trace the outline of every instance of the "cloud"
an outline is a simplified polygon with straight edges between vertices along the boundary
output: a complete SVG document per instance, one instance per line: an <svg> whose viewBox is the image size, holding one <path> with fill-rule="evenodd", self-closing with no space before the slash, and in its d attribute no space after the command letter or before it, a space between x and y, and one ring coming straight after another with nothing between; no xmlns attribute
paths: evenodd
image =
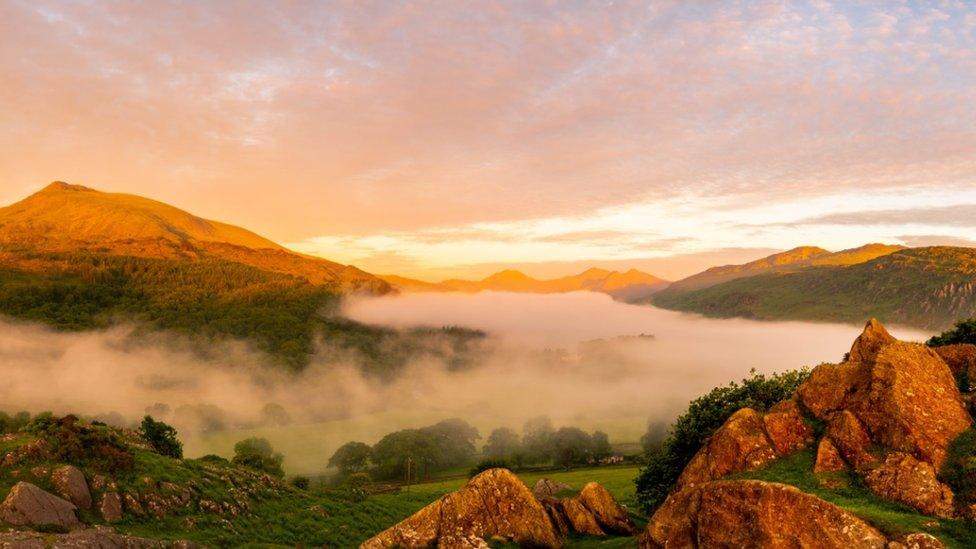
<svg viewBox="0 0 976 549"><path fill-rule="evenodd" d="M960 204L951 206L922 208L871 210L844 213L828 214L799 220L794 223L800 225L806 224L811 225L893 225L900 226L912 224L918 224L930 226L939 226L976 228L976 204Z"/></svg>
<svg viewBox="0 0 976 549"><path fill-rule="evenodd" d="M897 237L901 241L907 246L912 247L945 246L976 247L976 240L972 239L945 235L902 235Z"/></svg>

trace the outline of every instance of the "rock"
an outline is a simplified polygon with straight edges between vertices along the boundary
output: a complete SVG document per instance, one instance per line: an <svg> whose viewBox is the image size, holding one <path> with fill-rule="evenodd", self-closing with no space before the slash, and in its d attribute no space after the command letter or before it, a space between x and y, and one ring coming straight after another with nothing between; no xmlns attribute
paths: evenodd
<svg viewBox="0 0 976 549"><path fill-rule="evenodd" d="M976 385L976 345L970 344L956 344L946 346L934 347L933 349L947 365L955 376L964 376L968 381L968 387L961 388L966 391L972 391L974 383Z"/></svg>
<svg viewBox="0 0 976 549"><path fill-rule="evenodd" d="M848 468L834 444L827 438L822 438L818 446L816 460L814 467L814 473L824 473L842 471Z"/></svg>
<svg viewBox="0 0 976 549"><path fill-rule="evenodd" d="M598 483L590 482L584 486L577 498L582 505L593 514L603 531L614 534L626 536L636 535L638 532L625 510L619 505L607 489Z"/></svg>
<svg viewBox="0 0 976 549"><path fill-rule="evenodd" d="M107 492L103 494L99 507L99 510L104 520L108 523L113 523L122 519L122 500L117 492Z"/></svg>
<svg viewBox="0 0 976 549"><path fill-rule="evenodd" d="M497 535L517 544L547 547L557 547L561 545L559 537L544 508L527 487L510 471L503 469L490 469L476 476L458 491L444 496L401 522L363 543L361 547L365 549L393 547L413 548L435 546L444 548L476 546L486 546L485 540Z"/></svg>
<svg viewBox="0 0 976 549"><path fill-rule="evenodd" d="M51 494L32 484L22 481L13 486L9 494L0 506L0 521L19 526L32 526L51 525L66 528L76 526L79 522L75 512L76 506L70 502Z"/></svg>
<svg viewBox="0 0 976 549"><path fill-rule="evenodd" d="M691 460L677 480L675 491L719 478L731 473L758 468L775 460L777 455L765 431L765 425L761 417L756 411L749 408L743 408L734 413L713 435Z"/></svg>
<svg viewBox="0 0 976 549"><path fill-rule="evenodd" d="M646 533L638 540L642 548L675 547L808 547L845 549L856 547L884 549L888 541L879 531L852 514L826 501L787 485L750 480L710 482L672 494L651 518Z"/></svg>
<svg viewBox="0 0 976 549"><path fill-rule="evenodd" d="M890 549L945 549L945 545L941 541L930 534L924 533L914 533L903 536L896 540L889 542L887 548Z"/></svg>
<svg viewBox="0 0 976 549"><path fill-rule="evenodd" d="M784 456L803 448L813 441L813 429L804 421L802 413L795 400L790 399L779 403L769 410L763 417L764 426L768 437L777 455Z"/></svg>
<svg viewBox="0 0 976 549"><path fill-rule="evenodd" d="M837 412L846 410L858 419L873 443L910 454L939 468L943 462L948 443L972 424L949 367L935 351L923 345L897 341L875 320L871 320L852 347L848 361L839 365L821 365L816 368L797 391L803 406L818 418L829 422ZM834 443L852 466L859 467L845 454L845 449L835 438Z"/></svg>
<svg viewBox="0 0 976 549"><path fill-rule="evenodd" d="M138 498L138 494L130 492L125 492L122 497L124 504L125 510L134 515L140 517L145 514L145 510L142 504Z"/></svg>
<svg viewBox="0 0 976 549"><path fill-rule="evenodd" d="M571 532L602 537L607 535L600 526L594 514L581 503L578 498L565 498L559 501L560 509L568 524Z"/></svg>
<svg viewBox="0 0 976 549"><path fill-rule="evenodd" d="M167 547L192 549L197 546L193 542L184 541L168 542L120 534L108 527L96 527L90 529L76 530L66 534L53 535L30 531L13 531L0 533L0 547L15 549L43 549L49 547L53 549L126 549L160 548Z"/></svg>
<svg viewBox="0 0 976 549"><path fill-rule="evenodd" d="M877 458L870 453L871 441L870 437L857 417L849 411L845 410L834 415L826 428L826 435L846 461L854 468L860 470L877 462Z"/></svg>
<svg viewBox="0 0 976 549"><path fill-rule="evenodd" d="M56 491L64 498L70 501L78 507L84 509L90 509L92 505L92 499L90 491L84 475L78 468L70 465L66 465L57 468L52 472L51 481Z"/></svg>
<svg viewBox="0 0 976 549"><path fill-rule="evenodd" d="M569 485L546 478L539 479L532 490L533 495L538 499L554 496L560 492L572 489Z"/></svg>
<svg viewBox="0 0 976 549"><path fill-rule="evenodd" d="M556 531L559 536L565 536L573 531L565 514L562 508L559 500L550 497L539 500L546 512Z"/></svg>
<svg viewBox="0 0 976 549"><path fill-rule="evenodd" d="M910 455L902 453L892 453L885 460L883 464L867 473L864 478L866 485L874 492L886 499L903 503L926 514L949 518L954 515L953 494L950 488L938 480L934 467L929 463L921 462Z"/></svg>

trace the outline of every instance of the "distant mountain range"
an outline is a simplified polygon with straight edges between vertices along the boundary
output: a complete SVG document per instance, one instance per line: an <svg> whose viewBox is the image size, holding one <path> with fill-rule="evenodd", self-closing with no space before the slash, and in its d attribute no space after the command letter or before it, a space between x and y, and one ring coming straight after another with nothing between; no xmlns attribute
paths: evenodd
<svg viewBox="0 0 976 549"><path fill-rule="evenodd" d="M398 290L413 292L466 292L497 291L527 293L563 293L577 291L590 291L608 294L616 299L627 301L643 299L668 286L668 282L652 275L633 269L624 272L612 271L596 268L591 268L579 274L554 279L542 280L533 278L517 270L505 270L478 281L452 279L437 283L425 282L393 275L380 276Z"/></svg>

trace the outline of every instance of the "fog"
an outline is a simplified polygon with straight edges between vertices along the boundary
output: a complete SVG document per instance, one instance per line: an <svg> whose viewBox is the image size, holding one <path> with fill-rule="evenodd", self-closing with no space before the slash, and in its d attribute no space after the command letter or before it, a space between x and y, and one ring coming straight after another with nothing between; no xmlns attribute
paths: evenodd
<svg viewBox="0 0 976 549"><path fill-rule="evenodd" d="M302 473L320 471L334 449L352 438L371 443L390 430L424 425L448 417L460 417L475 423L485 437L491 428L504 425L518 427L529 417L547 414L558 424L607 429L613 442L636 442L650 418L668 422L692 398L710 388L747 375L750 369L771 373L840 359L860 330L850 325L711 319L615 302L603 294L581 293L549 295L484 293L476 294L418 294L348 301L345 314L364 322L405 327L459 325L486 330L491 335L470 369L450 372L444 364L427 359L409 364L395 380L386 382L361 376L354 355L335 363L335 353L322 352L302 374L284 373L242 342L219 342L204 360L181 338L162 334L133 337L131 327L78 334L57 333L39 326L0 322L0 401L4 410L71 412L126 423L137 421L146 411L177 426L191 456L211 452L227 454L236 440L255 434L267 437L286 454L286 469ZM895 336L921 340L929 334L894 328ZM268 403L280 404L287 417L264 412Z"/></svg>

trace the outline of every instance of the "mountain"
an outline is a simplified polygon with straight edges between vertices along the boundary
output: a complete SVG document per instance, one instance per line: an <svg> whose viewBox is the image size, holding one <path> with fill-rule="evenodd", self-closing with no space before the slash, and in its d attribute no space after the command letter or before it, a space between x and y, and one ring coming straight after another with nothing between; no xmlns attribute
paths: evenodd
<svg viewBox="0 0 976 549"><path fill-rule="evenodd" d="M676 284L652 298L654 304L664 308L694 312L716 317L741 317L772 320L800 320L854 322L873 316L887 322L929 329L946 328L956 320L976 315L976 249L956 247L927 247L899 250L861 262L855 262L878 251L873 250L865 254L855 250L839 252L844 263L832 264L830 256L820 256L817 260L825 263L795 265L789 269L770 269L692 290L675 291Z"/></svg>
<svg viewBox="0 0 976 549"><path fill-rule="evenodd" d="M474 293L484 291L496 291L526 293L563 293L577 291L590 291L608 294L618 300L629 301L646 298L668 285L667 281L646 273L632 269L625 272L612 271L596 268L591 268L577 275L545 280L536 279L516 270L504 270L477 281L452 279L436 283L427 282L391 275L383 275L382 278L398 290L409 292L461 292Z"/></svg>
<svg viewBox="0 0 976 549"><path fill-rule="evenodd" d="M267 271L292 275L308 280L312 284L329 286L339 292L363 292L381 294L391 291L389 284L370 274L353 267L295 253L246 229L198 217L169 205L143 197L126 194L101 192L82 186L56 182L20 202L0 209L0 249L7 251L98 253L157 259L197 260L202 258L221 259L255 267Z"/></svg>
<svg viewBox="0 0 976 549"><path fill-rule="evenodd" d="M798 247L787 251L775 254L741 265L729 265L710 268L703 272L672 283L665 292L670 295L701 289L732 280L772 272L782 272L815 265L847 265L865 262L880 256L889 254L904 248L903 246L879 244L869 244L862 247L835 252L831 252L822 248L809 246Z"/></svg>

